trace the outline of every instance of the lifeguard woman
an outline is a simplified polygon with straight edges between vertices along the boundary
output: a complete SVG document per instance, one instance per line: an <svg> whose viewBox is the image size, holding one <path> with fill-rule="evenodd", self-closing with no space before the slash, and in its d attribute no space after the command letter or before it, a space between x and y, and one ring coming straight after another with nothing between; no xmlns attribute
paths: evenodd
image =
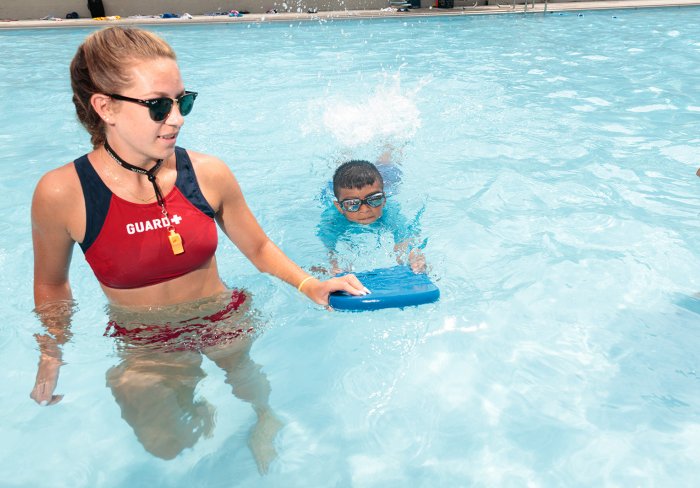
<svg viewBox="0 0 700 488"><path fill-rule="evenodd" d="M242 309L249 299L244 291L227 289L219 276L215 253L217 246L217 226L260 271L273 275L294 286L317 304L327 305L329 293L340 289L355 295L367 292L353 275L321 281L312 277L288 258L265 234L247 205L237 181L225 163L214 157L177 147L177 140L185 118L193 108L198 93L186 90L172 48L155 34L136 28L111 27L91 33L77 51L70 68L73 99L78 118L91 136L93 151L44 175L37 185L31 206L34 253L34 294L36 309L50 333L38 337L42 352L36 382L31 397L41 404L53 404L62 398L54 394L61 362L60 347L69 337L71 290L68 277L73 245L78 243L111 305L110 335L124 337L132 345L167 342L170 353L184 350L215 351L215 360L228 370L224 346L245 333L246 327L219 321ZM119 318L143 312L155 320L166 315L170 318L147 325L143 317L130 323ZM123 374L114 382L122 388ZM263 397L254 407L266 403L266 393Z"/></svg>

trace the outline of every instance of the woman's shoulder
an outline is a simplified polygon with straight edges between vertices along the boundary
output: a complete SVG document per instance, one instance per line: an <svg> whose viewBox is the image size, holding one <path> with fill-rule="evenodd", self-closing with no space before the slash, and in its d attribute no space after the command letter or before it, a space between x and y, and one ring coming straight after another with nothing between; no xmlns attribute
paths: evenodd
<svg viewBox="0 0 700 488"><path fill-rule="evenodd" d="M215 171L218 169L227 167L223 160L215 156L208 154L195 151L188 149L183 149L187 154L195 170L202 169L205 171Z"/></svg>
<svg viewBox="0 0 700 488"><path fill-rule="evenodd" d="M190 150L186 151L198 180L208 182L214 184L218 182L222 183L229 180L234 177L230 167L221 159L212 155Z"/></svg>
<svg viewBox="0 0 700 488"><path fill-rule="evenodd" d="M224 198L233 195L241 196L241 191L237 181L233 173L229 167L224 161L217 157L212 155L189 150L185 150L191 162L199 186L205 198L209 203L211 207L217 210Z"/></svg>
<svg viewBox="0 0 700 488"><path fill-rule="evenodd" d="M32 200L32 219L37 225L39 222L55 224L65 222L77 214L84 206L83 194L81 184L72 161L47 172L41 177L36 186Z"/></svg>
<svg viewBox="0 0 700 488"><path fill-rule="evenodd" d="M73 162L72 161L47 172L41 177L36 186L35 193L36 195L57 200L75 195L77 191L80 191L80 181Z"/></svg>

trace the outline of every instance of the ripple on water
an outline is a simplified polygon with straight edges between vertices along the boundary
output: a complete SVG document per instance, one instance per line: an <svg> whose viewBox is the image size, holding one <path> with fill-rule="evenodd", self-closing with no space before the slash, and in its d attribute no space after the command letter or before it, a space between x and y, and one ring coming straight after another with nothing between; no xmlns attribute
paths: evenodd
<svg viewBox="0 0 700 488"><path fill-rule="evenodd" d="M627 111L635 113L643 113L664 111L677 110L679 108L671 104L653 104L647 105L635 106L627 109Z"/></svg>

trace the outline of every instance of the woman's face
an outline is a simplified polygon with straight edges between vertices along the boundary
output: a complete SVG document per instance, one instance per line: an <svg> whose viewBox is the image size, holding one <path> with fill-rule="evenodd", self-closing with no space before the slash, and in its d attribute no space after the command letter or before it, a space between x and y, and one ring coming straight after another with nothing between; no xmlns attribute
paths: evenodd
<svg viewBox="0 0 700 488"><path fill-rule="evenodd" d="M108 141L125 160L134 164L155 159L165 159L173 154L178 134L184 122L177 103L173 103L173 108L163 121L155 121L150 117L148 107L132 102L112 99L113 115L107 130ZM177 63L169 58L155 58L157 59L135 61L129 69L131 83L116 94L132 98L145 100L162 97L175 99L184 93L184 87Z"/></svg>

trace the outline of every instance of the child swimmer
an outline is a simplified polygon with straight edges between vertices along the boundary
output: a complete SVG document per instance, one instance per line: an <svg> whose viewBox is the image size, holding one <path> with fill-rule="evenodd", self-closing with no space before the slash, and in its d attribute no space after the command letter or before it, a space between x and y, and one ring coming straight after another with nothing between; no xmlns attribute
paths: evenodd
<svg viewBox="0 0 700 488"><path fill-rule="evenodd" d="M328 249L332 275L341 271L336 252L336 245L340 239L347 239L349 235L370 232L379 234L390 232L394 238L394 250L398 264L405 264L405 260L415 273L424 273L426 268L425 258L418 247L414 247L416 232L401 213L398 204L387 201L387 194L385 190L385 180L377 166L366 160L352 160L344 163L336 169L333 179L334 209L330 208L324 213L317 233ZM395 166L387 164L380 164L386 175L398 179Z"/></svg>

